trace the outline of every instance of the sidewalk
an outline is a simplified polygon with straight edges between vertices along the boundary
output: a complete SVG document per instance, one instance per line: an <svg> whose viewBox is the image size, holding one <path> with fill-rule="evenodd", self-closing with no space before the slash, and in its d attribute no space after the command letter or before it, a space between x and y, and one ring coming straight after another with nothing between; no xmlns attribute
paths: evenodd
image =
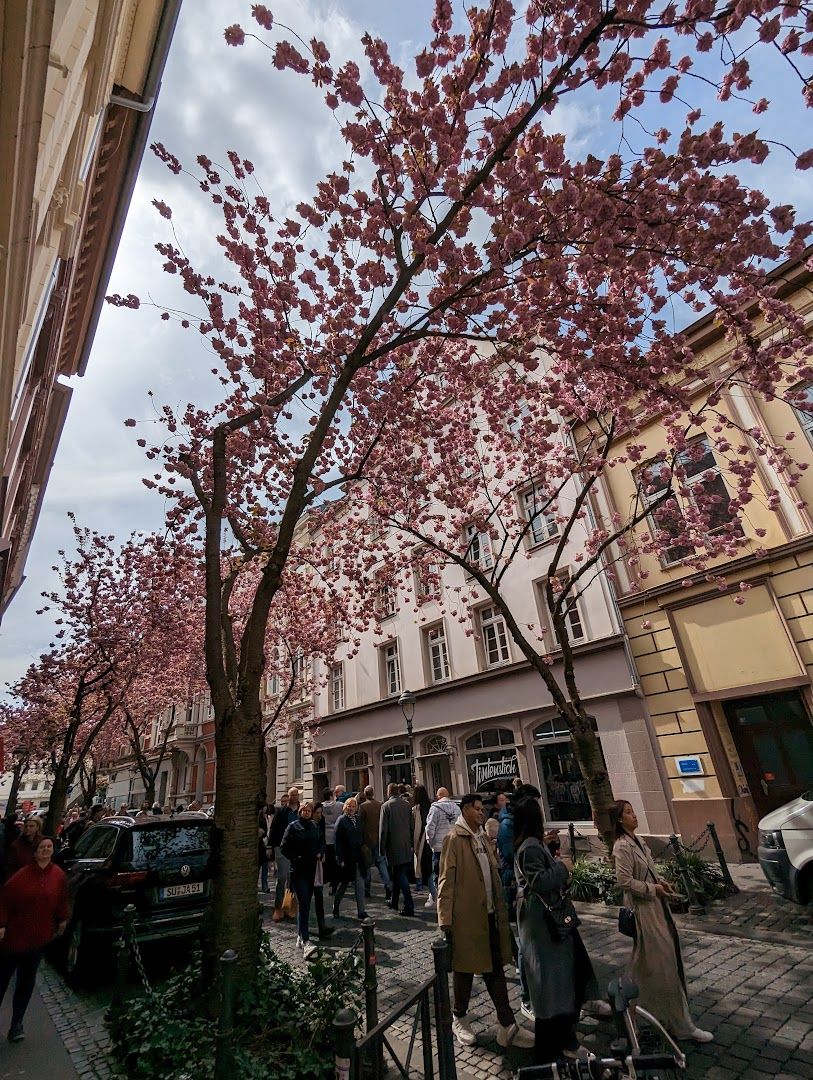
<svg viewBox="0 0 813 1080"><path fill-rule="evenodd" d="M26 1039L18 1044L7 1043L6 1036L10 1022L13 982L6 995L6 999L0 1011L0 1077L4 1080L77 1080L79 1076L76 1070L40 994L41 978L38 984L25 1017Z"/></svg>

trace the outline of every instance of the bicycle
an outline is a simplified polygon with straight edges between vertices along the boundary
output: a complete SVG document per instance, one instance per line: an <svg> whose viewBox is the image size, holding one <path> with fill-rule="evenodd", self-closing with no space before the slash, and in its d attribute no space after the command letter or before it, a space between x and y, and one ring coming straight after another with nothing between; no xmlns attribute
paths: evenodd
<svg viewBox="0 0 813 1080"><path fill-rule="evenodd" d="M636 1006L634 1016L630 1010L630 1005L638 995L638 987L625 977L618 977L608 985L608 995L619 1039L611 1047L619 1056L611 1057L599 1057L581 1050L575 1059L565 1059L552 1064L522 1067L517 1071L516 1080L637 1080L641 1078L660 1080L665 1074L683 1071L686 1067L686 1057L656 1017L640 1006ZM656 1052L643 1052L638 1027L639 1020L644 1020L648 1026L646 1041L659 1040L664 1046Z"/></svg>

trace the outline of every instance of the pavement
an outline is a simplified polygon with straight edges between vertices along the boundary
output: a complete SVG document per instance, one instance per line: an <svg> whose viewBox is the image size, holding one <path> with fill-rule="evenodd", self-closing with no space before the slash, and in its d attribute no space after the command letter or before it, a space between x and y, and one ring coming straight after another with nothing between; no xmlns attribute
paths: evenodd
<svg viewBox="0 0 813 1080"><path fill-rule="evenodd" d="M714 1044L687 1047L687 1080L808 1080L813 1074L813 923L810 912L775 896L756 867L731 867L741 893L709 906L705 915L679 916L690 1003L696 1023L715 1032ZM26 1023L28 1039L14 1046L0 1040L0 1080L110 1080L123 1074L115 1066L103 1017L111 987L76 994L49 965L43 963ZM432 971L431 943L437 935L435 912L423 909L424 896L416 898L416 919L399 917L384 904L380 885L375 885L367 908L375 923L380 1018L406 998ZM515 1068L530 1062L527 1052L499 1050L492 1007L481 979L476 978L470 1012L479 1043L471 1048L456 1046L458 1080L512 1080ZM629 942L618 934L614 909L582 904L582 934L602 985L625 968L630 949ZM278 955L296 967L304 966L293 922L272 923L269 895L262 895L265 928ZM614 1034L609 1024L586 1018L580 1026L581 1041L594 1051L607 1053ZM359 922L353 917L335 921L336 933L325 945L328 952L341 954L359 941ZM391 1027L393 1048L403 1060L412 1037L413 1015L409 1013ZM511 1001L519 1015L519 985L513 968L507 968ZM421 1048L419 1028L412 1056L413 1076L420 1076ZM0 1037L7 1030L10 999L0 1012ZM354 907L349 896L342 906L349 915Z"/></svg>

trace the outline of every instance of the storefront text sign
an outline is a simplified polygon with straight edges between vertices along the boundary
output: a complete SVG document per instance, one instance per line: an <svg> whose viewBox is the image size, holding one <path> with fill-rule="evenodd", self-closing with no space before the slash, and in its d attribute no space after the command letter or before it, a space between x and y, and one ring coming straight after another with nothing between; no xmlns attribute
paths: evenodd
<svg viewBox="0 0 813 1080"><path fill-rule="evenodd" d="M479 790L487 783L504 779L510 780L519 775L518 760L516 754L487 760L478 760L470 761L469 767L474 777L475 788Z"/></svg>

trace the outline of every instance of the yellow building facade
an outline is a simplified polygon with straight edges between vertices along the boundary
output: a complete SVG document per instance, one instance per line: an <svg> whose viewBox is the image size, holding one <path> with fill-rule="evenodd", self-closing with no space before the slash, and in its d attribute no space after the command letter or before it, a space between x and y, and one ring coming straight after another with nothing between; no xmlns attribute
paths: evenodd
<svg viewBox="0 0 813 1080"><path fill-rule="evenodd" d="M686 565L679 548L669 549L659 557L642 555L638 570L616 562L618 600L665 770L674 819L685 841L700 833L713 820L730 855L756 852L758 819L813 786L813 442L813 385L792 388L805 390L810 411L776 400L768 402L745 386L732 384L723 396L718 410L743 432L758 429L792 450L794 460L812 465L797 483L784 469L755 455L754 498L737 517L745 539L736 557L711 559L708 576ZM599 517L627 511L640 488L640 470L620 466L608 471L595 508ZM690 330L696 352L712 380L725 377L730 349L712 319L703 319ZM781 268L774 275L786 298L813 324L813 276L801 263ZM716 494L734 494L736 484L710 443L698 470ZM663 429L655 419L639 438L650 458L666 445ZM768 491L779 492L777 509L767 508ZM772 347L768 328L763 328L763 348ZM641 533L656 526L649 519L638 527ZM692 436L701 441L706 433L697 429Z"/></svg>
<svg viewBox="0 0 813 1080"><path fill-rule="evenodd" d="M181 0L16 0L0 5L0 462L0 616L23 580L23 569L72 392L65 378L83 374L143 150Z"/></svg>

